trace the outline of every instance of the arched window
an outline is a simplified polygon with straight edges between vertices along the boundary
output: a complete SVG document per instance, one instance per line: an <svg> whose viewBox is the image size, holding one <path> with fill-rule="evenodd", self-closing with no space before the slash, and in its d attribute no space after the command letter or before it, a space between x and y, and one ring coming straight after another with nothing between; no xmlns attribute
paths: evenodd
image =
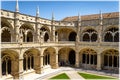
<svg viewBox="0 0 120 80"><path fill-rule="evenodd" d="M30 69L33 69L34 67L34 56L31 54L24 54L23 66L24 70L28 71L26 70Z"/></svg>
<svg viewBox="0 0 120 80"><path fill-rule="evenodd" d="M47 42L49 38L49 37L48 33L45 33L44 37L44 41Z"/></svg>
<svg viewBox="0 0 120 80"><path fill-rule="evenodd" d="M75 41L76 39L76 33L75 32L71 32L69 36L69 41Z"/></svg>
<svg viewBox="0 0 120 80"><path fill-rule="evenodd" d="M107 42L119 42L119 35L118 28L114 27L109 29L105 32L104 41Z"/></svg>
<svg viewBox="0 0 120 80"><path fill-rule="evenodd" d="M4 56L2 59L2 75L6 75L11 74L11 60L9 56Z"/></svg>
<svg viewBox="0 0 120 80"><path fill-rule="evenodd" d="M83 41L90 41L90 39L89 34L84 34L83 37Z"/></svg>
<svg viewBox="0 0 120 80"><path fill-rule="evenodd" d="M33 36L32 32L28 32L27 35L27 42L33 42Z"/></svg>
<svg viewBox="0 0 120 80"><path fill-rule="evenodd" d="M45 54L44 56L44 60L43 64L45 65L49 65L50 63L50 54Z"/></svg>
<svg viewBox="0 0 120 80"><path fill-rule="evenodd" d="M97 41L97 34L95 33L94 32L91 36L91 41L93 42Z"/></svg>
<svg viewBox="0 0 120 80"><path fill-rule="evenodd" d="M104 61L104 67L119 67L119 52L116 50L110 49L112 50L108 50L104 52L104 59L103 57Z"/></svg>
<svg viewBox="0 0 120 80"><path fill-rule="evenodd" d="M89 68L92 69L90 68L95 69L97 68L95 67L97 64L97 53L92 49L85 49L80 52L81 56L82 64L81 64L83 68ZM89 66L88 67L88 65L89 65Z"/></svg>
<svg viewBox="0 0 120 80"><path fill-rule="evenodd" d="M83 34L82 40L85 41L89 42L93 42L97 41L97 37L98 39L97 35L97 31L96 31L93 29L88 29L84 31Z"/></svg>
<svg viewBox="0 0 120 80"><path fill-rule="evenodd" d="M105 42L112 42L113 41L113 37L111 33L106 33L105 38L104 36Z"/></svg>
<svg viewBox="0 0 120 80"><path fill-rule="evenodd" d="M115 33L114 38L114 42L119 42L119 33L117 33L119 32Z"/></svg>
<svg viewBox="0 0 120 80"><path fill-rule="evenodd" d="M73 50L72 49L69 53L69 62L71 65L75 65L75 51Z"/></svg>
<svg viewBox="0 0 120 80"><path fill-rule="evenodd" d="M11 42L11 34L9 30L5 29L6 30L3 30L1 37L1 41L4 42Z"/></svg>

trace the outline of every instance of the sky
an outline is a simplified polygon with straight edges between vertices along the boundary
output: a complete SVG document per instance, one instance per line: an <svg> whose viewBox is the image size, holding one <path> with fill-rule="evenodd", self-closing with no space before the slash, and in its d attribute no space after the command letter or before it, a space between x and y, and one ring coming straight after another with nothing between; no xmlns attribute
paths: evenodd
<svg viewBox="0 0 120 80"><path fill-rule="evenodd" d="M118 12L119 10L119 2L117 1L19 1L19 12L23 14L26 14L34 16L36 15L36 10L38 5L39 7L39 11L40 15L39 16L43 18L51 19L52 17L52 13L54 13L54 16L55 20L61 20L65 18L66 17L73 16L77 16L78 14L78 13L82 15L98 14L99 14L100 10L104 13L114 12ZM12 11L15 11L16 2L14 1L2 1L1 4L1 9Z"/></svg>

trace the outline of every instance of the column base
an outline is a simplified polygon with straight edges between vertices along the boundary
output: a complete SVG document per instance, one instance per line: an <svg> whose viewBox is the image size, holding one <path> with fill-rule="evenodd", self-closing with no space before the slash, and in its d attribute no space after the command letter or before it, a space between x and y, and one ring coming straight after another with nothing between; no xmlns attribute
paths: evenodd
<svg viewBox="0 0 120 80"><path fill-rule="evenodd" d="M98 67L97 70L101 70L101 67Z"/></svg>
<svg viewBox="0 0 120 80"><path fill-rule="evenodd" d="M54 64L52 67L53 69L57 69L59 67L58 64Z"/></svg>
<svg viewBox="0 0 120 80"><path fill-rule="evenodd" d="M14 79L19 79L19 73L17 72L13 72L11 73Z"/></svg>
<svg viewBox="0 0 120 80"><path fill-rule="evenodd" d="M77 67L78 69L79 66L78 62L77 64L76 62L75 67Z"/></svg>

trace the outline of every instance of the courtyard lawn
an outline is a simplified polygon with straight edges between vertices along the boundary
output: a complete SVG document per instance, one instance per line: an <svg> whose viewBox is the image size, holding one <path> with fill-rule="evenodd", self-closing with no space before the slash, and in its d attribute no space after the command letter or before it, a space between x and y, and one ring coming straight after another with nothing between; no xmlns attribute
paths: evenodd
<svg viewBox="0 0 120 80"><path fill-rule="evenodd" d="M49 79L70 79L65 73L61 73L63 74L60 74Z"/></svg>
<svg viewBox="0 0 120 80"><path fill-rule="evenodd" d="M78 72L79 75L86 79L109 79L107 80L112 79L117 80L117 78L108 77L96 75L92 74L82 73Z"/></svg>

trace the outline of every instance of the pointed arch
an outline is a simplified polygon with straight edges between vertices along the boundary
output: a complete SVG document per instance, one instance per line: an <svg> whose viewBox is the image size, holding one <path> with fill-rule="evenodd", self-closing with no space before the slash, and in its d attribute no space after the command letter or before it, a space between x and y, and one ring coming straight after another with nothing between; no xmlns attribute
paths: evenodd
<svg viewBox="0 0 120 80"><path fill-rule="evenodd" d="M94 28L85 28L87 29L83 30L81 40L84 41L88 41L88 42L92 41L93 42L97 41L98 36L97 38L98 35L97 32Z"/></svg>
<svg viewBox="0 0 120 80"><path fill-rule="evenodd" d="M111 68L116 71L117 74L119 70L119 51L115 49L107 49L103 51L102 54L102 58L103 62L102 60L103 68L104 69L109 71L110 67Z"/></svg>
<svg viewBox="0 0 120 80"><path fill-rule="evenodd" d="M92 42L96 42L97 41L97 37L98 37L96 32L95 32L91 34L91 40Z"/></svg>
<svg viewBox="0 0 120 80"><path fill-rule="evenodd" d="M76 41L76 34L77 36L76 32L73 32L73 30L69 35L69 41Z"/></svg>
<svg viewBox="0 0 120 80"><path fill-rule="evenodd" d="M17 52L12 50L8 50L10 49L6 50L3 50L1 53L2 69L2 75L6 75L11 74L13 76L19 76L14 74L18 73L17 74L19 73L19 67L18 69L19 65L18 67L19 62L18 58L19 60L19 56Z"/></svg>
<svg viewBox="0 0 120 80"><path fill-rule="evenodd" d="M89 43L90 39L89 33L85 33L83 36L83 41L88 41Z"/></svg>
<svg viewBox="0 0 120 80"><path fill-rule="evenodd" d="M118 27L114 26L112 26L108 27L108 28L104 30L103 36L103 40L106 42L118 42L119 41L118 37L119 39L119 35L117 35L120 34L116 32L118 32ZM116 33L117 33L117 34L116 34Z"/></svg>
<svg viewBox="0 0 120 80"><path fill-rule="evenodd" d="M8 27L4 27L2 28L1 41L4 42L11 42L11 32L9 28Z"/></svg>
<svg viewBox="0 0 120 80"><path fill-rule="evenodd" d="M44 40L46 43L49 39L49 36L47 32L46 32L44 36Z"/></svg>
<svg viewBox="0 0 120 80"><path fill-rule="evenodd" d="M113 42L113 37L112 32L107 32L104 37L104 41L107 42Z"/></svg>
<svg viewBox="0 0 120 80"><path fill-rule="evenodd" d="M20 26L20 30L22 30L23 40L25 42L33 42L34 38L34 27L29 23L25 23Z"/></svg>
<svg viewBox="0 0 120 80"><path fill-rule="evenodd" d="M23 55L23 59L24 57L23 62L23 67L24 71L29 71L27 70L33 69L37 72L35 73L39 72L40 64L40 51L39 50L35 48L31 48L31 49L26 50Z"/></svg>
<svg viewBox="0 0 120 80"><path fill-rule="evenodd" d="M119 42L119 32L117 32L119 31L115 32L114 38L114 42Z"/></svg>

